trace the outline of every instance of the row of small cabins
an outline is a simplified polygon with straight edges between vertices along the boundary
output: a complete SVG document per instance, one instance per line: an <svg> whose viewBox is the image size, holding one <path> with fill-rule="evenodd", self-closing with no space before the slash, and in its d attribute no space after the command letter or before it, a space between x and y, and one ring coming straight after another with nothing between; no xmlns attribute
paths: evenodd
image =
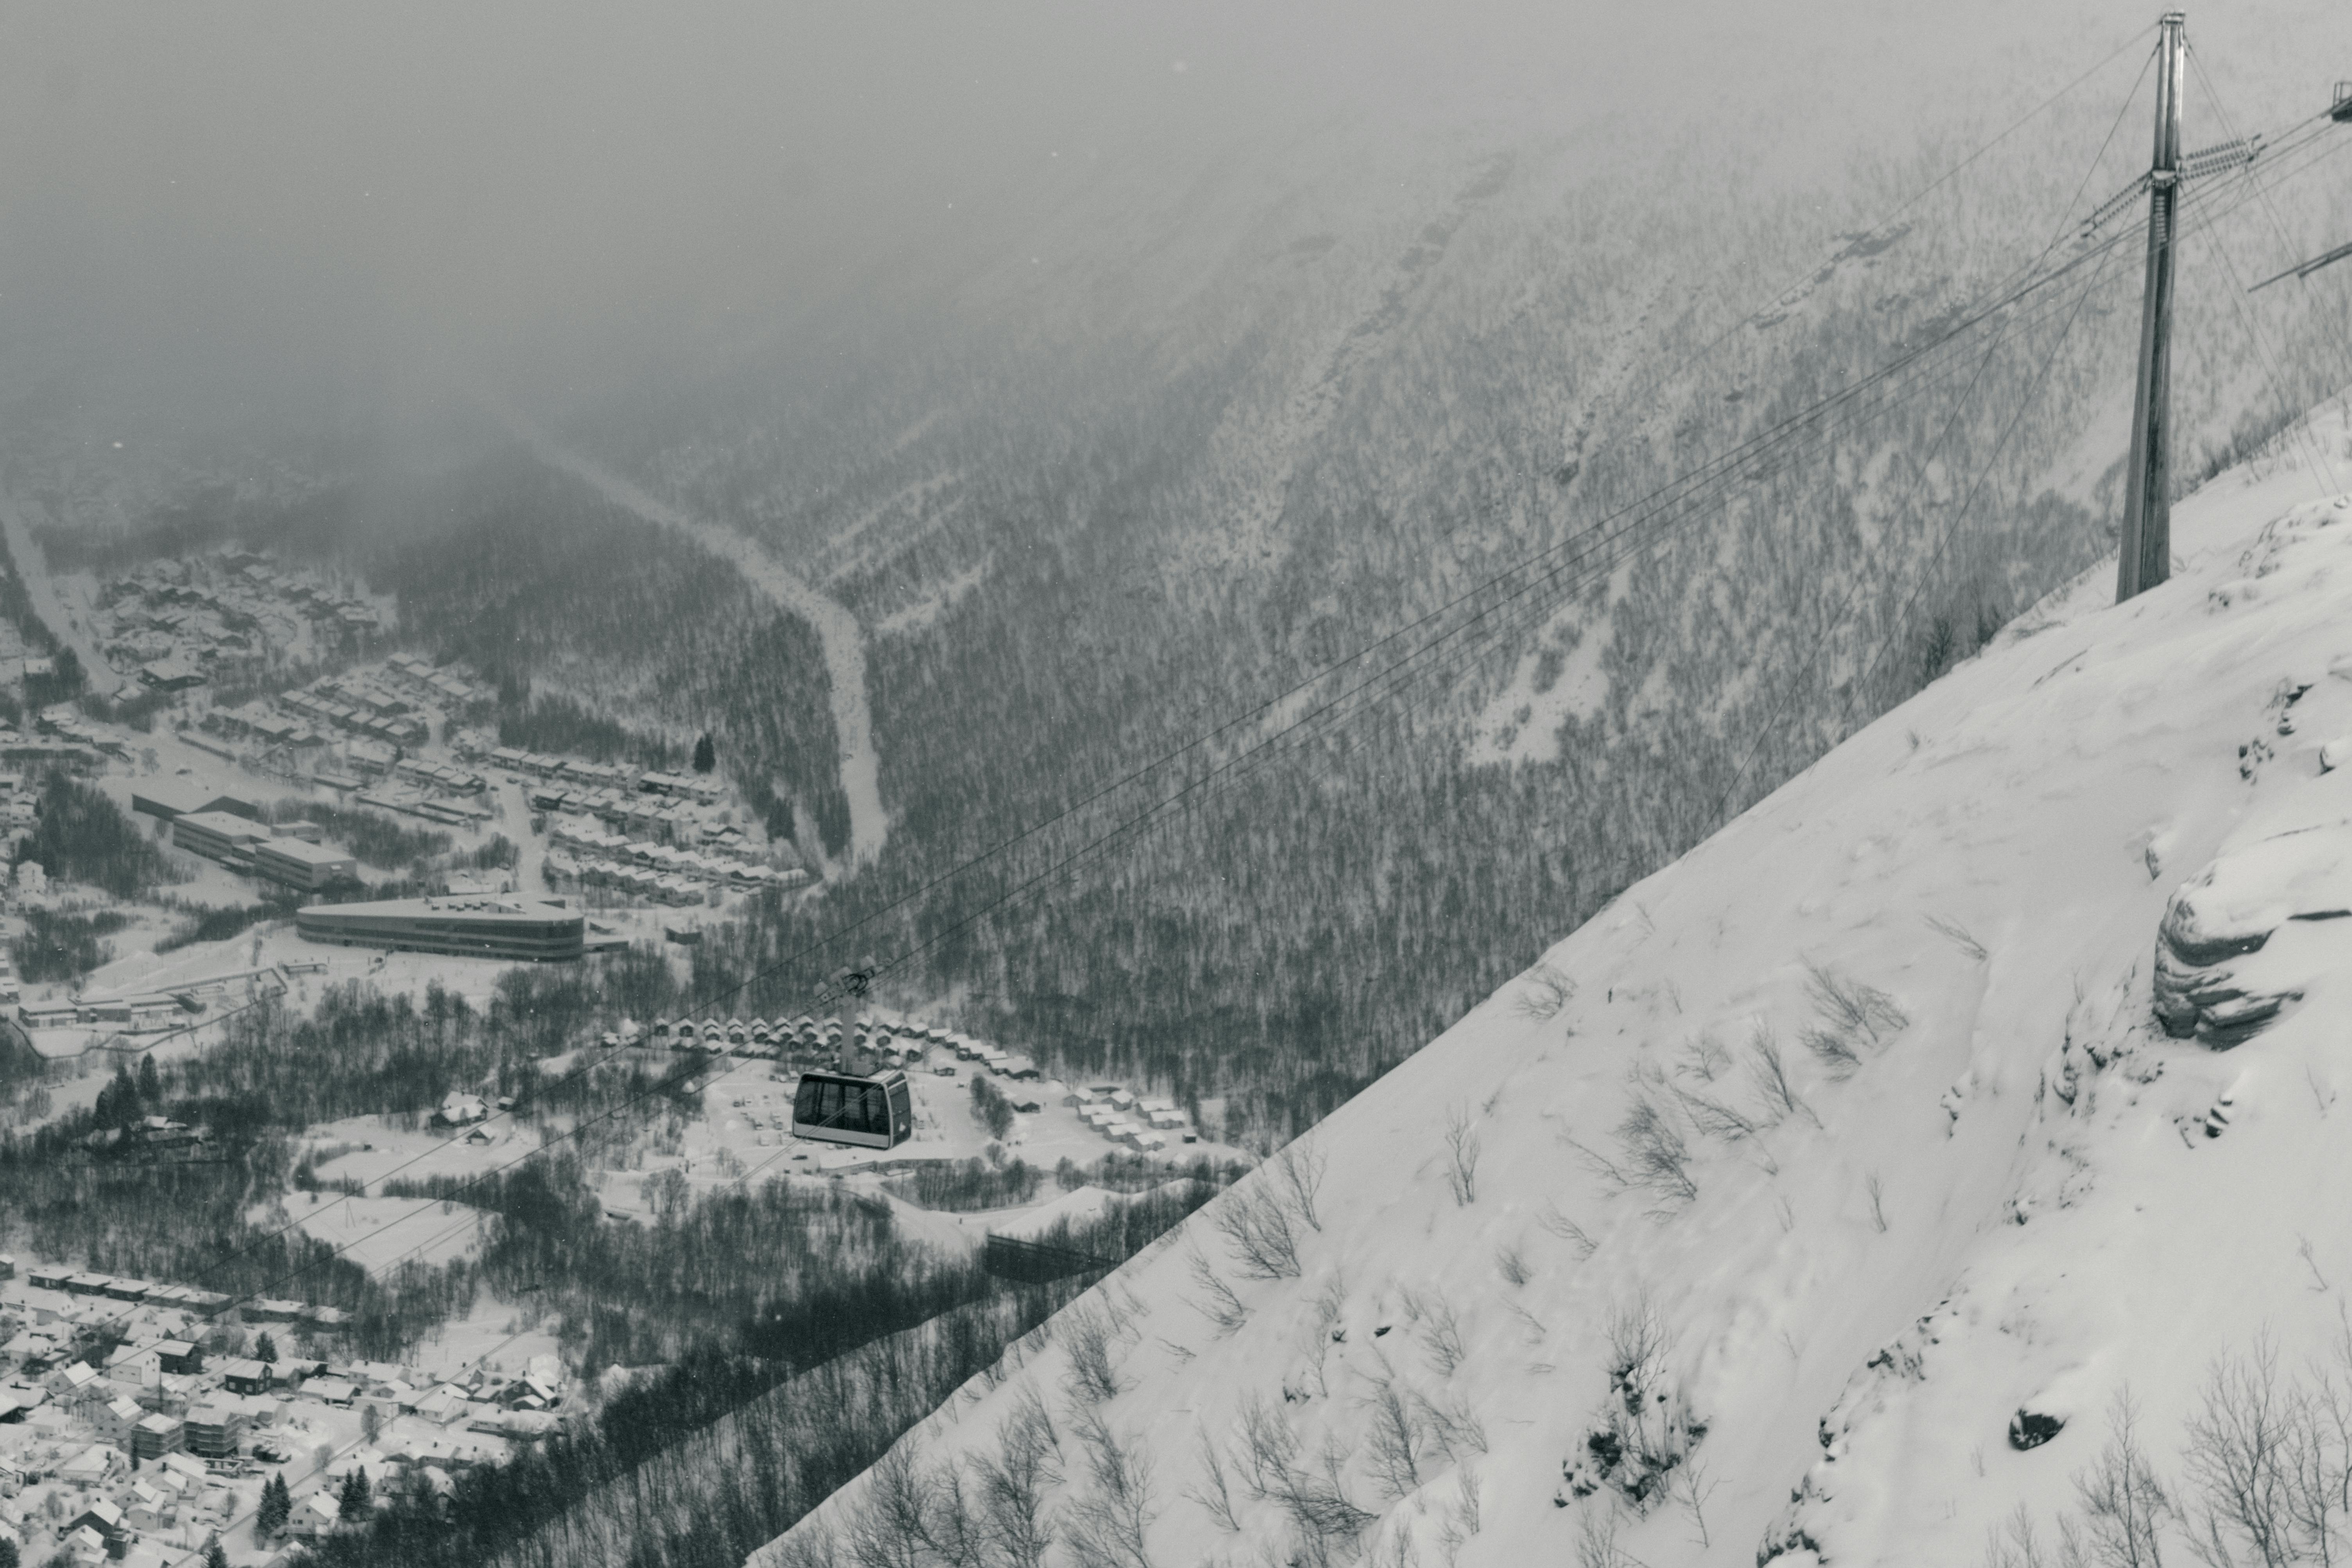
<svg viewBox="0 0 2352 1568"><path fill-rule="evenodd" d="M437 668L428 660L414 654L394 654L385 662L389 671L424 698L456 712L488 704L496 700L494 692L452 669Z"/></svg>
<svg viewBox="0 0 2352 1568"><path fill-rule="evenodd" d="M711 1049L746 1054L772 1054L796 1048L823 1053L839 1050L845 1039L845 1028L837 1017L820 1021L806 1014L797 1019L731 1019L656 1020L649 1032L651 1039L677 1050ZM910 1061L921 1058L933 1044L950 1049L959 1060L978 1062L1008 1078L1033 1080L1040 1074L1034 1061L944 1030L927 1026L869 1024L861 1020L856 1027L856 1043L883 1057Z"/></svg>
<svg viewBox="0 0 2352 1568"><path fill-rule="evenodd" d="M208 1319L237 1303L236 1297L174 1284L160 1284L131 1277L112 1276L55 1266L35 1266L26 1270L25 1278L31 1289L58 1291L69 1297L101 1298L114 1301L171 1308ZM251 1322L299 1322L320 1327L339 1327L350 1322L350 1313L339 1309L291 1300L258 1299L243 1301L239 1316ZM13 1273L13 1264L0 1259L0 1265Z"/></svg>
<svg viewBox="0 0 2352 1568"><path fill-rule="evenodd" d="M488 750L483 758L493 767L541 780L589 789L605 789L680 799L705 805L716 804L722 797L722 786L715 778L695 775L677 775L617 764L602 764L503 747Z"/></svg>
<svg viewBox="0 0 2352 1568"><path fill-rule="evenodd" d="M617 834L602 832L577 822L558 822L549 835L551 846L581 855L580 877L590 882L589 868L592 862L618 870L642 870L659 877L671 876L748 889L799 886L809 881L808 873L797 865L780 868L718 854L679 849L650 840L633 841Z"/></svg>
<svg viewBox="0 0 2352 1568"><path fill-rule="evenodd" d="M330 725L353 734L367 736L402 746L420 744L428 739L429 728L423 720L408 713L390 714L378 711L379 704L367 700L348 703L320 690L281 693L276 700L282 706L317 723Z"/></svg>

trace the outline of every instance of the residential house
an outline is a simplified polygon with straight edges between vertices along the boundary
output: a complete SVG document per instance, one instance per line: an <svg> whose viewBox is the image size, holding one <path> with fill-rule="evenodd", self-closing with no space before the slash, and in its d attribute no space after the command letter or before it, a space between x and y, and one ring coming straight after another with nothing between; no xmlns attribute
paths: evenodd
<svg viewBox="0 0 2352 1568"><path fill-rule="evenodd" d="M133 1427L131 1432L131 1453L142 1461L153 1461L184 1448L186 1439L185 1423L177 1417L157 1413L143 1416Z"/></svg>
<svg viewBox="0 0 2352 1568"><path fill-rule="evenodd" d="M95 1403L88 1409L88 1417L101 1441L115 1447L129 1448L133 1429L148 1413L127 1395L118 1395L101 1403Z"/></svg>
<svg viewBox="0 0 2352 1568"><path fill-rule="evenodd" d="M331 1532L340 1521L340 1507L337 1500L321 1490L310 1493L296 1502L286 1527L286 1533L299 1539L314 1539Z"/></svg>
<svg viewBox="0 0 2352 1568"><path fill-rule="evenodd" d="M222 1385L230 1393L239 1395L263 1395L268 1392L275 1381L273 1371L268 1364L249 1358L241 1358L228 1363L222 1368Z"/></svg>
<svg viewBox="0 0 2352 1568"><path fill-rule="evenodd" d="M185 1450L200 1458L217 1458L235 1457L245 1439L248 1421L245 1410L227 1406L211 1403L193 1410L184 1422Z"/></svg>

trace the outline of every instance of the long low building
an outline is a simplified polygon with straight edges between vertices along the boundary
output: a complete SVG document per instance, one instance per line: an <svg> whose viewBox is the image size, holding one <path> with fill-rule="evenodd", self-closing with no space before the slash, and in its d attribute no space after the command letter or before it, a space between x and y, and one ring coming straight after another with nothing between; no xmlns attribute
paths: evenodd
<svg viewBox="0 0 2352 1568"><path fill-rule="evenodd" d="M553 962L576 960L584 954L584 916L551 902L487 898L427 898L310 906L297 912L297 930L302 937L317 942L496 959Z"/></svg>
<svg viewBox="0 0 2352 1568"><path fill-rule="evenodd" d="M198 810L171 819L173 844L240 871L252 869L254 848L272 837L269 829L238 815L218 810Z"/></svg>
<svg viewBox="0 0 2352 1568"><path fill-rule="evenodd" d="M303 891L316 890L340 879L357 879L359 863L352 854L289 836L256 843L251 850L253 869L257 875Z"/></svg>

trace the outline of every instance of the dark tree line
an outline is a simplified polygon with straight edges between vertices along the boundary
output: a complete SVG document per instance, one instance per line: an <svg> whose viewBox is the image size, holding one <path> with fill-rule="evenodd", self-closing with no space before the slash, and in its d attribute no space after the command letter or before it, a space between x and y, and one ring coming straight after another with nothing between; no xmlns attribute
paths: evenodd
<svg viewBox="0 0 2352 1568"><path fill-rule="evenodd" d="M51 878L90 884L120 899L139 899L163 884L185 880L154 842L101 791L61 770L52 770L40 781L34 830L18 841L11 864L37 862Z"/></svg>

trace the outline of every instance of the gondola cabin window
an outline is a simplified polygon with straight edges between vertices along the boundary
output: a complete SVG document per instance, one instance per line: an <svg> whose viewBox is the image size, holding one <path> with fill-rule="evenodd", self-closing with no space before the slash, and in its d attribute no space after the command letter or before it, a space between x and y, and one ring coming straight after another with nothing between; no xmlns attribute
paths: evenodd
<svg viewBox="0 0 2352 1568"><path fill-rule="evenodd" d="M804 1138L877 1148L890 1148L912 1136L911 1094L903 1073L894 1071L877 1076L813 1072L803 1075L794 1099L793 1133Z"/></svg>

